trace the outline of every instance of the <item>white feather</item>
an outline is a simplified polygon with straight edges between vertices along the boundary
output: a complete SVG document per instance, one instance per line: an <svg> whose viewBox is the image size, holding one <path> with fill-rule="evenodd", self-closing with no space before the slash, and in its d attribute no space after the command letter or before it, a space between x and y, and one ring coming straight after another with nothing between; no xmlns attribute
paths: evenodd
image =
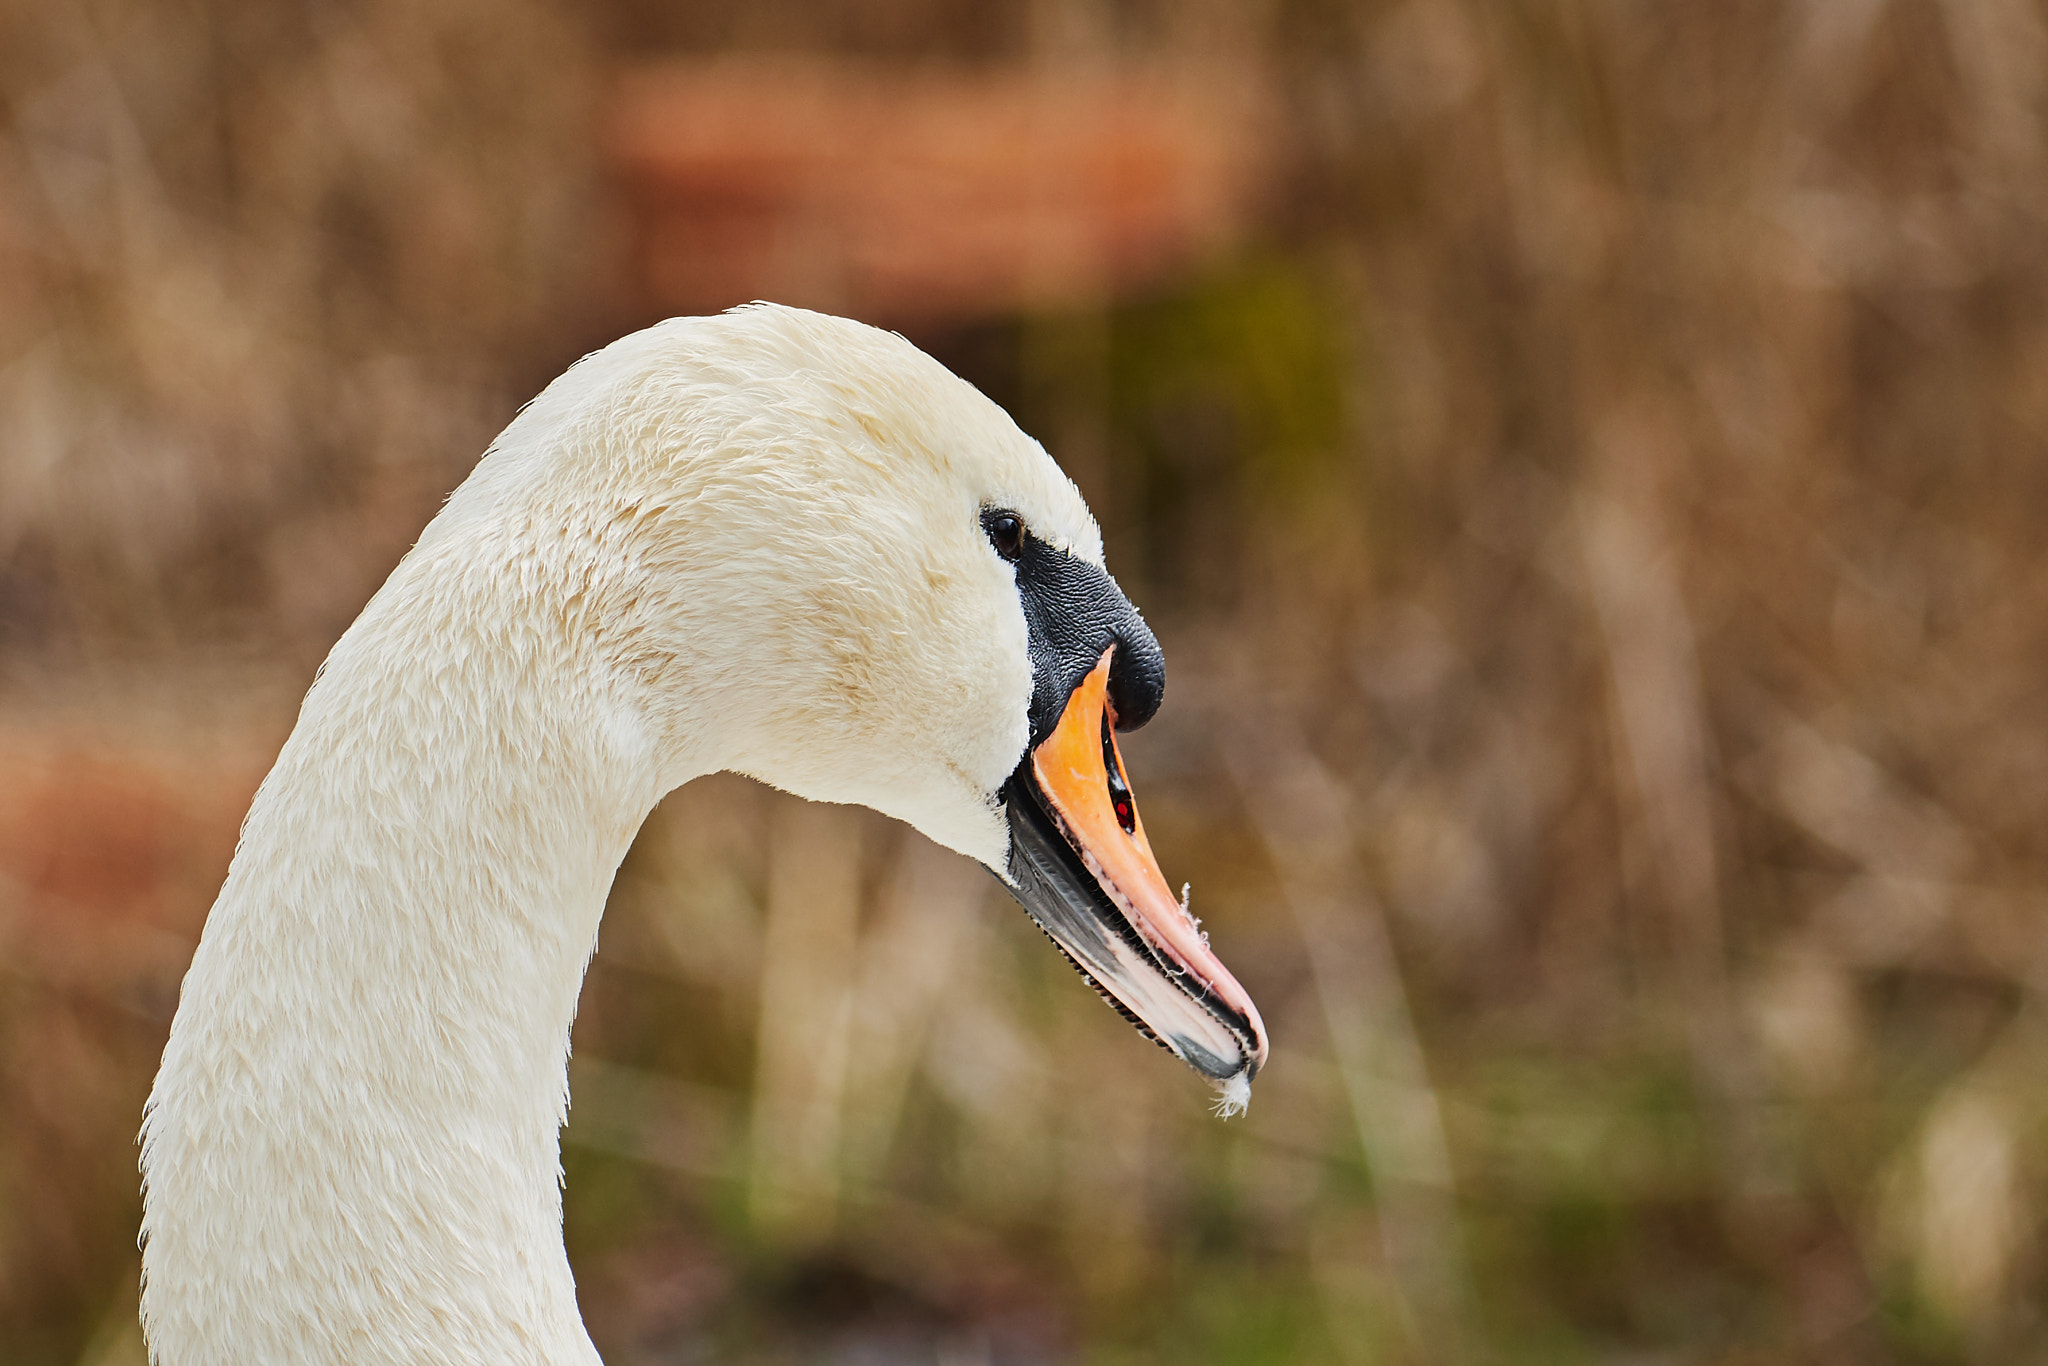
<svg viewBox="0 0 2048 1366"><path fill-rule="evenodd" d="M1220 1084L1214 1107L1217 1117L1227 1119L1243 1113L1248 1109L1251 1087L1250 1078L1243 1072L1239 1072Z"/></svg>

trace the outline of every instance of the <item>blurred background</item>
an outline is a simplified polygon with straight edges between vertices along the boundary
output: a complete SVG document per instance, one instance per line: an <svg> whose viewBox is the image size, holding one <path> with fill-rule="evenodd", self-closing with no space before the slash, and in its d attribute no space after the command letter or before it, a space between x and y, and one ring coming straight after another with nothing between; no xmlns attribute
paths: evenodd
<svg viewBox="0 0 2048 1366"><path fill-rule="evenodd" d="M0 1362L138 1364L135 1128L185 968L247 804L324 652L518 404L581 353L659 317L772 297L897 327L1001 402L1066 465L1102 520L1111 567L1157 627L1172 666L1165 712L1124 748L1161 858L1265 1012L1276 1048L1244 1119L1216 1121L1204 1086L1102 1007L986 875L884 820L717 778L681 790L652 817L616 884L575 1036L566 1233L591 1331L611 1363L1993 1363L2048 1360L2042 1211L2048 1198L2048 555L2048 17L2036 0L974 0L0 0Z"/></svg>

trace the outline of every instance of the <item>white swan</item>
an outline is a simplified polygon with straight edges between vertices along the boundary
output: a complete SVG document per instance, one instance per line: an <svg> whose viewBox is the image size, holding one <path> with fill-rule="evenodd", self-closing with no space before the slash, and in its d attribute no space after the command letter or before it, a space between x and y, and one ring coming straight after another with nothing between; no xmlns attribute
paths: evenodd
<svg viewBox="0 0 2048 1366"><path fill-rule="evenodd" d="M629 842L659 797L694 776L735 769L811 799L870 805L989 865L1110 1001L1241 1104L1267 1049L1257 1010L1168 892L1132 808L1109 728L1147 720L1164 686L1157 643L1101 566L1100 535L1074 487L998 407L897 336L824 316L763 304L716 317L671 320L595 353L553 383L511 424L331 653L253 807L188 975L144 1122L144 1326L158 1366L236 1363L594 1363L562 1243L559 1153L570 1024L608 888Z"/></svg>

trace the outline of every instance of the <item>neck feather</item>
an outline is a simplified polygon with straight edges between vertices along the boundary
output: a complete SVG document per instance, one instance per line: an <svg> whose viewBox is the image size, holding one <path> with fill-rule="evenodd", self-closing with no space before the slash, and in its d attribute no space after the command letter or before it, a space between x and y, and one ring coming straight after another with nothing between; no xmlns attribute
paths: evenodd
<svg viewBox="0 0 2048 1366"><path fill-rule="evenodd" d="M573 585L549 584L524 556L463 541L421 546L336 648L249 814L241 843L188 975L145 1125L145 1322L157 1362L594 1361L562 1245L558 1129L565 1115L568 1032L609 884L633 834L675 774L658 776L631 697L572 628Z"/></svg>

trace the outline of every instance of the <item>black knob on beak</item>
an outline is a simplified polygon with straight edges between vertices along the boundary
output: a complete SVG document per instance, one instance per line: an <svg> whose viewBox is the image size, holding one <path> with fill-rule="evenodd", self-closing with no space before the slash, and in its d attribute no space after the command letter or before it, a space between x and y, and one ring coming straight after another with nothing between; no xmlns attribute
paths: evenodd
<svg viewBox="0 0 2048 1366"><path fill-rule="evenodd" d="M1165 676L1163 654L1157 641L1138 613L1125 602L1129 618L1115 633L1117 648L1112 658L1108 684L1108 697L1114 712L1114 726L1121 731L1133 730L1146 724L1158 712L1163 699Z"/></svg>
<svg viewBox="0 0 2048 1366"><path fill-rule="evenodd" d="M1029 712L1031 748L1043 742L1066 707L1073 692L1096 666L1106 648L1116 645L1106 692L1119 731L1141 727L1157 713L1163 699L1165 674L1162 650L1150 629L1104 568L1055 548L1026 531L1020 537L1014 562L1019 594L1027 626L1035 686Z"/></svg>

